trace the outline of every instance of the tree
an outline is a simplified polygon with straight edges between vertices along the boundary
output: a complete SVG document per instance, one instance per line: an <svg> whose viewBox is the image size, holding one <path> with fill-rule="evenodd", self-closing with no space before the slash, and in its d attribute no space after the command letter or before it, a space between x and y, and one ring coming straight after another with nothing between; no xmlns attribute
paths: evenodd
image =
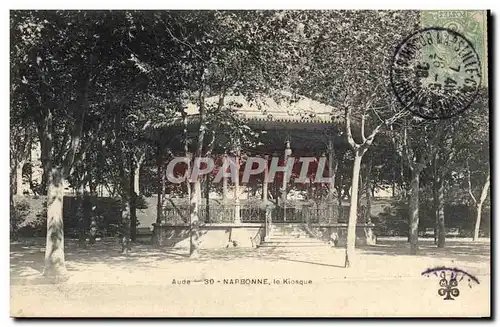
<svg viewBox="0 0 500 327"><path fill-rule="evenodd" d="M347 141L354 153L354 161L352 173L352 184L345 266L350 266L354 253L358 198L359 175L363 156L370 147L378 133L400 117L408 114L405 108L398 108L388 84L391 60L398 41L407 36L418 23L418 15L414 12L392 12L380 11L376 12L358 11L319 11L297 14L302 23L304 39L301 56L303 61L298 66L294 86L305 95L343 110L345 134ZM361 21L367 29L358 29Z"/></svg>
<svg viewBox="0 0 500 327"><path fill-rule="evenodd" d="M171 79L177 80L176 86L181 90L176 96L177 104L176 111L185 116L185 109L191 102L197 106L197 115L194 119L198 129L186 142L191 160L190 167L193 168L196 159L210 152L216 134L220 134L220 130L215 122L228 122L223 127L229 131L225 133L231 144L228 150L239 156L246 136L252 134L247 125L239 123L235 109L236 103L225 103L226 96L242 96L247 100L257 102L263 96L281 95L282 87L282 71L278 68L283 51L281 36L288 33L288 29L278 33L272 24L278 24L277 12L255 11L199 11L195 12L178 12L155 14L155 18L173 41L173 48L177 50L175 65L169 70ZM198 245L198 232L200 221L198 204L200 196L201 180L196 178L187 189L190 196L190 220L191 230L190 254L196 257ZM146 67L151 67L151 79L160 80L165 78L163 63L155 59L162 56L137 55L137 60ZM244 128L238 132L239 127Z"/></svg>
<svg viewBox="0 0 500 327"><path fill-rule="evenodd" d="M32 145L35 140L36 135L32 126L20 126L20 122L16 121L18 117L11 117L10 140L10 177L11 175L10 183L11 193L18 195L23 195L23 168L30 158L31 154L30 152Z"/></svg>
<svg viewBox="0 0 500 327"><path fill-rule="evenodd" d="M419 198L421 174L433 158L438 150L442 140L446 135L445 129L447 122L439 121L428 121L417 117L413 117L404 122L399 137L399 141L397 141L398 151L406 161L406 164L410 171L410 192L408 201L409 203L409 230L410 254L417 254L418 248L419 207L420 202Z"/></svg>
<svg viewBox="0 0 500 327"><path fill-rule="evenodd" d="M476 218L474 228L473 241L478 240L479 236L479 231L481 220L482 210L483 204L486 199L490 185L490 174L487 175L482 187L480 198L476 199L472 190L472 184L470 180L470 169L467 165L468 181L468 189L470 196L474 203L476 208Z"/></svg>
<svg viewBox="0 0 500 327"><path fill-rule="evenodd" d="M432 190L436 223L437 245L440 249L445 246L446 233L445 224L445 214L444 210L445 204L445 189L447 180L449 180L452 170L456 168L456 159L458 154L461 149L457 141L460 140L460 134L463 132L460 124L463 119L463 117L449 119L442 122L440 130L444 132L434 152L434 156L431 160L432 175Z"/></svg>
<svg viewBox="0 0 500 327"><path fill-rule="evenodd" d="M12 11L11 16L11 110L24 110L26 119L36 124L41 144L44 179L47 185L47 236L44 274L48 276L65 275L64 242L62 211L64 191L64 182L72 172L73 164L80 161L91 143L81 144L85 136L97 135L90 131L101 122L95 119L90 125L86 119L90 113L104 113L107 87L116 75L116 67L128 63L127 58L119 57L127 52L117 50L128 35L129 24L122 13L116 12L30 11ZM108 33L112 26L114 33Z"/></svg>
<svg viewBox="0 0 500 327"><path fill-rule="evenodd" d="M481 221L482 209L488 195L488 191L490 186L490 181L489 132L489 108L487 92L482 90L479 98L475 105L470 110L473 112L466 116L460 129L460 144L458 145L461 150L459 154L464 170L463 176L466 182L466 188L474 206L476 211L473 238L475 242L479 237L479 232Z"/></svg>

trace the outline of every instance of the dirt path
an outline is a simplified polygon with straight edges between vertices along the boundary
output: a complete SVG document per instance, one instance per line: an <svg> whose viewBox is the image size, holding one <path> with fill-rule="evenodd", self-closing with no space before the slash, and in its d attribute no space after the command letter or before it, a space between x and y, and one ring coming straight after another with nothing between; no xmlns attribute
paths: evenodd
<svg viewBox="0 0 500 327"><path fill-rule="evenodd" d="M354 268L343 269L343 249L223 249L215 251L204 251L198 259L188 259L182 251L156 251L145 245L136 247L134 253L126 258L116 254L115 245L111 244L87 250L69 249L67 257L70 280L57 285L43 284L39 278L40 257L43 263L43 253L34 246L21 248L12 252L11 273L11 314L18 316L385 316L429 316L443 315L450 316L489 315L489 290L490 286L489 243L449 242L447 249L437 249L431 244L424 244L420 256L415 257L404 254L406 242L387 240L376 246L360 249ZM458 267L477 277L481 283L470 288L464 282L459 285L460 296L453 301L445 301L437 294L439 279L420 275L426 269L439 266Z"/></svg>

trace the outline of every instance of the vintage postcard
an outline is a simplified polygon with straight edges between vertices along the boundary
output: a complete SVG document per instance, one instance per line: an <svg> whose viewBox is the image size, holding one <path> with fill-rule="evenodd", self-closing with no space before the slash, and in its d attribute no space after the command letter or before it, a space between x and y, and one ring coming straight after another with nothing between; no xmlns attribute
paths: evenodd
<svg viewBox="0 0 500 327"><path fill-rule="evenodd" d="M488 86L488 10L409 11L369 10L10 10L10 315L17 318L32 317L491 317L490 96Z"/></svg>

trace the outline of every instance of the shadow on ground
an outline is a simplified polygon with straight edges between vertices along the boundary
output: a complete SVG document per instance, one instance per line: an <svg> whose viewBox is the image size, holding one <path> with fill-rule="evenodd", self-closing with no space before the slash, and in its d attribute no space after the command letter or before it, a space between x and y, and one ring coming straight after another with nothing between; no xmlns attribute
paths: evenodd
<svg viewBox="0 0 500 327"><path fill-rule="evenodd" d="M168 262L174 264L178 262L193 262L230 261L243 258L247 259L251 258L272 261L278 261L287 252L271 248L267 249L243 248L228 248L208 250L200 250L198 256L190 258L188 249L178 249L174 248L158 249L146 244L134 244L130 253L126 255L121 254L121 246L115 241L103 241L93 245L79 246L77 241L70 240L65 243L65 258L68 271L84 271L87 267L95 265L104 265L111 269L154 268L158 266L159 262ZM43 273L45 249L41 242L30 241L11 244L10 259L10 265L11 277L28 277Z"/></svg>
<svg viewBox="0 0 500 327"><path fill-rule="evenodd" d="M470 262L489 261L490 255L490 242L483 241L479 242L474 242L464 239L453 239L447 241L444 248L438 248L431 239L427 240L419 240L418 256L423 257L428 257ZM409 243L401 239L385 239L378 240L376 245L363 247L361 252L366 255L391 256L410 256L409 251L410 247Z"/></svg>
<svg viewBox="0 0 500 327"><path fill-rule="evenodd" d="M282 248L228 248L208 250L200 250L198 257L190 257L188 249L177 249L171 248L157 249L147 244L134 244L131 254L125 255L120 254L121 246L114 240L102 241L94 245L79 246L77 241L68 240L65 247L67 270L84 272L94 265L116 270L125 270L149 268L156 268L162 263L173 264L187 262L201 262L219 261L228 262L241 259L252 259L270 262L284 261L337 268L343 268L342 262L332 263L331 258L322 259L327 253L313 253L309 256L307 250L302 249L302 254L299 258L292 249ZM488 262L490 257L490 242L485 242L474 243L469 241L453 240L447 243L445 248L437 248L431 240L423 240L420 244L418 257L425 257L457 260L468 262ZM11 277L18 278L23 278L41 274L44 266L44 247L43 242L36 242L30 241L11 244L10 263ZM363 256L409 256L409 244L403 239L384 239L379 241L377 245L363 247L357 250ZM334 248L331 253L339 253L344 249Z"/></svg>

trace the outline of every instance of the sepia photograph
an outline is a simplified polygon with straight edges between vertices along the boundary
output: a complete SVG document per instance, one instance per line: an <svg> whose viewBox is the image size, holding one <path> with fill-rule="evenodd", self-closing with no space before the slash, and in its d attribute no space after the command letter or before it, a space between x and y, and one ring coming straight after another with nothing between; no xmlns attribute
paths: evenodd
<svg viewBox="0 0 500 327"><path fill-rule="evenodd" d="M491 261L492 211L490 162L491 74L487 59L491 54L491 12L484 10L34 10L9 10L10 268L10 317L15 318L144 318L275 317L340 318L492 318Z"/></svg>

